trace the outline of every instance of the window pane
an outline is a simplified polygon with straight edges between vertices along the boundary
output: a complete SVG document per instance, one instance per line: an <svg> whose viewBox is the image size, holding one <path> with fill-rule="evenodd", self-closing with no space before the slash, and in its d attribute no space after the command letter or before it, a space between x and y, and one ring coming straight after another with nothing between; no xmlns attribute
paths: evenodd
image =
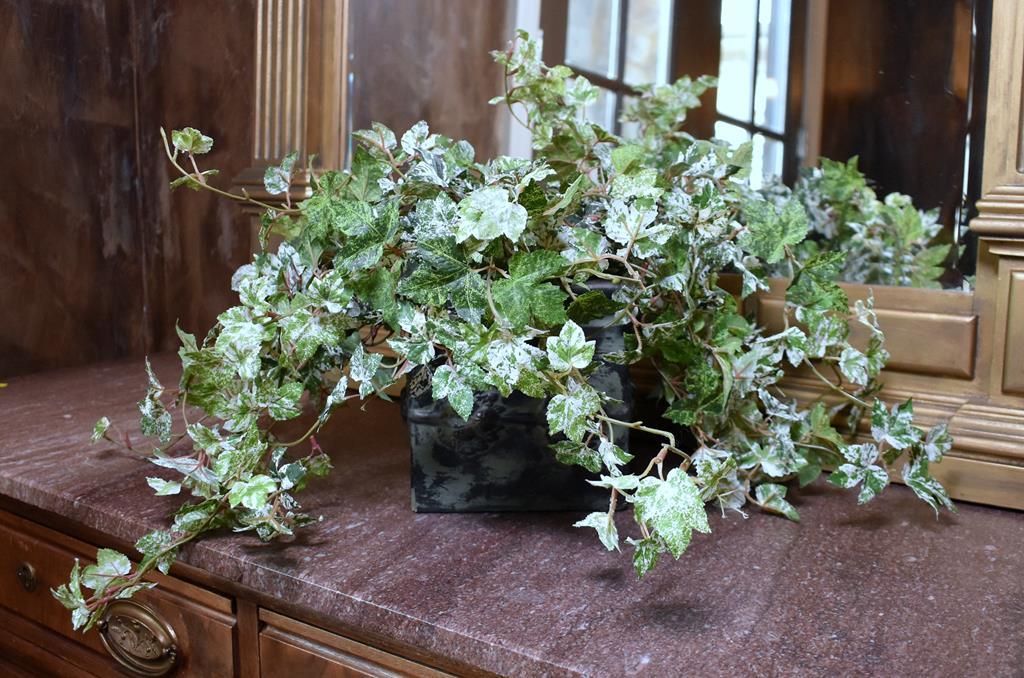
<svg viewBox="0 0 1024 678"><path fill-rule="evenodd" d="M791 0L762 0L760 8L758 52L758 70L755 91L755 123L759 125L780 133L785 130L787 76L788 72Z"/></svg>
<svg viewBox="0 0 1024 678"><path fill-rule="evenodd" d="M624 79L631 84L662 83L667 82L670 42L671 18L671 0L631 0L628 6L627 25L627 34Z"/></svg>
<svg viewBox="0 0 1024 678"><path fill-rule="evenodd" d="M717 92L717 108L719 112L742 121L750 121L754 89L753 85L754 69L755 32L757 28L757 0L722 0L721 13L721 44L719 74L719 84Z"/></svg>
<svg viewBox="0 0 1024 678"><path fill-rule="evenodd" d="M588 120L602 126L609 131L614 131L615 115L616 95L607 89L600 88L597 100L586 108L585 115Z"/></svg>
<svg viewBox="0 0 1024 678"><path fill-rule="evenodd" d="M640 135L640 127L638 122L623 122L619 133L623 138L630 139L637 139ZM627 106L635 102L637 98L629 96L624 96L622 102L622 107L624 111Z"/></svg>
<svg viewBox="0 0 1024 678"><path fill-rule="evenodd" d="M753 140L753 148L751 174L751 184L759 188L762 179L781 176L783 167L784 149L783 143L777 140L768 138L760 134L755 134Z"/></svg>
<svg viewBox="0 0 1024 678"><path fill-rule="evenodd" d="M616 77L616 64L618 29L618 0L569 0L567 22L566 63L612 78Z"/></svg>
<svg viewBox="0 0 1024 678"><path fill-rule="evenodd" d="M734 125L718 120L715 124L714 136L719 139L726 141L733 146L737 146L749 140L750 138L750 133L743 129Z"/></svg>

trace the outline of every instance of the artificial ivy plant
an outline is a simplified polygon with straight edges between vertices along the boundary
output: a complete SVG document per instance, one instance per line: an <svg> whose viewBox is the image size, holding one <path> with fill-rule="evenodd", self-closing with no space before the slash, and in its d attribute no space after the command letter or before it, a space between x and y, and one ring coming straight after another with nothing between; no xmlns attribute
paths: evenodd
<svg viewBox="0 0 1024 678"><path fill-rule="evenodd" d="M818 167L804 169L792 190L777 179L768 182L759 190L762 195L780 207L794 200L802 204L808 219L808 237L792 249L793 256L803 264L825 251L842 251L846 254L837 278L847 282L920 287L937 289L943 287L937 279L944 274L953 244L939 242L942 232L938 209L922 210L915 207L909 195L893 192L880 199L858 167L858 157L852 157L846 163L822 158ZM782 275L788 275L788 262L781 262L769 271Z"/></svg>
<svg viewBox="0 0 1024 678"><path fill-rule="evenodd" d="M286 197L298 158L290 156L266 173L266 188L284 201L275 206L216 189L198 161L214 142L192 127L173 132L164 147L179 177L171 185L215 192L262 207L261 252L234 274L231 285L240 297L202 341L180 329L182 376L177 387L165 387L149 369L149 390L139 404L142 432L159 443L145 455L163 473L148 480L156 495L188 495L169 526L141 537L137 566L124 554L103 548L92 566L75 565L69 582L54 591L78 628L91 628L110 602L152 585L144 579L153 568L166 573L180 548L206 532L228 528L272 540L316 520L301 512L295 493L331 467L314 436L338 407L375 396L420 365L432 369L432 394L466 420L473 415L475 394L489 389L547 399L546 415L558 460L587 468L609 495L609 509L580 519L609 551L628 549L640 577L666 555L679 559L695 532L710 532L707 509L741 511L749 505L798 521L797 511L786 499L790 481L807 484L831 467L830 483L859 490L859 503L871 500L890 482L889 469L900 462L903 482L934 509L954 507L928 469L952 445L945 426L919 430L909 401L889 407L875 396L886 353L871 301L851 305L834 279L845 268L842 251L795 256L808 233L807 211L797 199L773 200L748 189L750 147L696 139L682 130L686 115L713 81L710 77L642 88L623 116L640 130L638 139L624 140L584 118L599 92L565 67L543 65L535 41L522 32L506 51L493 54L506 73L506 92L492 101L524 111L536 158L476 160L471 144L431 133L422 121L399 137L381 124L358 133L350 170L313 173L311 195L294 206ZM645 360L660 374L665 423L618 421L606 415L608 397L587 384L596 360L580 324L610 315L625 330L626 351L603 358L629 364ZM783 331L772 334L741 314L739 300L719 285L724 272L742 279L741 299L765 287L765 271L782 262L792 267ZM807 369L837 398L800 405L776 386L787 367ZM615 425L641 430L660 438L660 446L638 473L624 470L632 455L612 442ZM852 444L832 425L838 416L855 429L862 417L870 418L870 438ZM632 507L635 525L624 540L616 530L615 510L623 501ZM104 417L92 438L137 447ZM292 439L280 433L280 422L298 418L311 411L308 431ZM865 324L872 338L861 349L848 342L850 322ZM586 286L595 279L616 283L612 299Z"/></svg>

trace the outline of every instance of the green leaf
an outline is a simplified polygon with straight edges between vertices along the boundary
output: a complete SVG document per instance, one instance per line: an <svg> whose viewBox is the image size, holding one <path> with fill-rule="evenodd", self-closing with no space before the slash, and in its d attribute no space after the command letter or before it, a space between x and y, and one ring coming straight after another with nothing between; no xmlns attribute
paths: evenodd
<svg viewBox="0 0 1024 678"><path fill-rule="evenodd" d="M525 208L511 201L508 190L498 187L483 187L469 194L459 205L459 221L456 226L456 237L459 242L472 238L483 241L489 241L503 235L513 241L517 241L523 233L526 227L528 215Z"/></svg>
<svg viewBox="0 0 1024 678"><path fill-rule="evenodd" d="M140 414L140 431L144 436L156 438L159 442L166 444L171 440L172 419L171 415L166 409L161 401L151 392L137 404Z"/></svg>
<svg viewBox="0 0 1024 678"><path fill-rule="evenodd" d="M840 272L846 253L833 251L821 253L805 263L796 274L786 291L786 300L798 306L824 311L832 310L844 313L848 311L848 299L845 293L835 282Z"/></svg>
<svg viewBox="0 0 1024 678"><path fill-rule="evenodd" d="M91 437L91 442L95 443L104 438L111 425L110 420L104 416L99 419L94 425Z"/></svg>
<svg viewBox="0 0 1024 678"><path fill-rule="evenodd" d="M229 506L234 507L241 505L250 509L261 509L267 502L268 496L277 489L277 485L273 478L263 474L254 476L247 481L236 481L232 486L228 495Z"/></svg>
<svg viewBox="0 0 1024 678"><path fill-rule="evenodd" d="M931 474L927 457L915 456L903 467L902 476L904 483L914 491L916 495L933 508L937 516L940 507L944 507L955 513L956 509L947 492L942 486Z"/></svg>
<svg viewBox="0 0 1024 678"><path fill-rule="evenodd" d="M640 168L643 160L648 153L642 146L635 144L626 144L613 149L611 153L611 162L617 173L623 175L628 174Z"/></svg>
<svg viewBox="0 0 1024 678"><path fill-rule="evenodd" d="M869 362L867 356L851 346L846 346L843 350L839 357L839 367L846 379L852 383L859 385L866 385L869 380Z"/></svg>
<svg viewBox="0 0 1024 678"><path fill-rule="evenodd" d="M452 408L464 421L468 420L473 411L474 397L472 389L450 365L441 365L434 373L432 379L432 397L436 400L447 398Z"/></svg>
<svg viewBox="0 0 1024 678"><path fill-rule="evenodd" d="M212 149L213 143L213 139L203 134L197 129L191 127L187 127L181 130L173 130L171 137L173 146L179 151L186 152L198 155L207 153Z"/></svg>
<svg viewBox="0 0 1024 678"><path fill-rule="evenodd" d="M920 441L921 437L921 431L913 426L913 405L911 400L893 406L891 412L887 411L883 402L876 399L873 404L871 425L872 437L879 443L884 442L897 450L902 450Z"/></svg>
<svg viewBox="0 0 1024 678"><path fill-rule="evenodd" d="M614 514L603 512L595 512L588 514L584 519L574 523L574 527L590 527L595 529L599 538L608 551L619 550L619 541L617 529L614 520Z"/></svg>
<svg viewBox="0 0 1024 678"><path fill-rule="evenodd" d="M922 449L926 456L929 462L938 462L952 448L953 442L953 438L948 432L948 425L944 423L936 425L929 430L922 446Z"/></svg>
<svg viewBox="0 0 1024 678"><path fill-rule="evenodd" d="M633 563L638 579L642 579L646 574L656 566L660 553L664 551L664 547L656 540L651 538L639 540L627 538L627 542L634 546Z"/></svg>
<svg viewBox="0 0 1024 678"><path fill-rule="evenodd" d="M699 488L682 469L672 469L664 480L651 476L644 478L634 495L636 519L650 528L660 537L674 557L678 559L689 545L693 530L709 534L710 528Z"/></svg>
<svg viewBox="0 0 1024 678"><path fill-rule="evenodd" d="M174 536L167 530L156 530L145 535L136 542L135 547L143 556L143 565L148 561L153 561L157 569L164 574L168 574L169 570L177 552L177 548L169 549L174 542Z"/></svg>
<svg viewBox="0 0 1024 678"><path fill-rule="evenodd" d="M570 379L567 393L555 395L549 402L546 411L546 415L551 435L563 433L572 441L581 442L586 429L586 419L598 411L600 404L600 397L594 389L588 385Z"/></svg>
<svg viewBox="0 0 1024 678"><path fill-rule="evenodd" d="M781 515L795 522L799 522L800 519L797 511L785 498L788 489L784 485L770 483L766 483L758 486L755 490L755 496L758 504L767 510Z"/></svg>
<svg viewBox="0 0 1024 678"><path fill-rule="evenodd" d="M372 268L380 262L383 256L385 246L393 244L399 231L398 207L396 202L390 202L380 208L379 214L370 220L363 231L346 239L337 254L337 265L351 272Z"/></svg>
<svg viewBox="0 0 1024 678"><path fill-rule="evenodd" d="M202 185L193 173L187 175L183 175L171 181L169 186L172 191L183 186L195 191L201 191ZM220 170L214 169L201 171L200 175L204 178L208 179L218 175Z"/></svg>
<svg viewBox="0 0 1024 678"><path fill-rule="evenodd" d="M558 253L545 250L536 250L528 253L518 253L512 257L509 265L510 277L495 282L492 287L493 299L499 311L511 324L514 329L522 329L533 323L540 327L544 327L562 324L566 319L564 305L567 295L559 286L542 281L560 275L568 266L568 262Z"/></svg>
<svg viewBox="0 0 1024 678"><path fill-rule="evenodd" d="M784 257L786 249L802 242L807 234L808 227L807 216L802 205L796 199L789 199L779 212L771 202L765 201L748 202L744 207L747 230L742 233L738 240L739 245L747 252L770 264L776 263Z"/></svg>
<svg viewBox="0 0 1024 678"><path fill-rule="evenodd" d="M622 310L623 304L615 301L599 290L591 290L576 297L569 306L567 312L568 318L582 325L591 321L611 316Z"/></svg>
<svg viewBox="0 0 1024 678"><path fill-rule="evenodd" d="M293 170L298 157L298 152L295 151L285 156L278 165L272 165L267 167L264 176L264 186L268 193L272 195L279 195L287 192L291 183Z"/></svg>
<svg viewBox="0 0 1024 678"><path fill-rule="evenodd" d="M146 477L147 483L155 492L156 496L161 496L174 495L179 493L181 489L181 483L174 481L169 481L156 477Z"/></svg>
<svg viewBox="0 0 1024 678"><path fill-rule="evenodd" d="M548 338L546 346L546 352L552 368L558 372L566 372L572 369L585 369L593 359L595 348L595 341L587 341L584 332L581 327L572 321L568 321L563 326L558 336Z"/></svg>
<svg viewBox="0 0 1024 678"><path fill-rule="evenodd" d="M351 357L349 368L349 376L353 381L361 382L359 390L360 397L364 398L376 391L373 381L383 360L383 354L366 352L360 343Z"/></svg>
<svg viewBox="0 0 1024 678"><path fill-rule="evenodd" d="M82 585L97 592L105 590L114 578L127 575L131 570L131 563L128 557L113 549L100 549L97 554L97 564L88 566L83 570L81 580Z"/></svg>
<svg viewBox="0 0 1024 678"><path fill-rule="evenodd" d="M280 421L291 419L301 414L301 408L300 401L305 390L303 384L299 382L289 382L277 388L268 407L269 414L274 419Z"/></svg>
<svg viewBox="0 0 1024 678"><path fill-rule="evenodd" d="M581 443L564 440L551 444L551 448L555 450L557 461L567 465L578 465L593 473L599 473L602 468L602 457L597 451Z"/></svg>

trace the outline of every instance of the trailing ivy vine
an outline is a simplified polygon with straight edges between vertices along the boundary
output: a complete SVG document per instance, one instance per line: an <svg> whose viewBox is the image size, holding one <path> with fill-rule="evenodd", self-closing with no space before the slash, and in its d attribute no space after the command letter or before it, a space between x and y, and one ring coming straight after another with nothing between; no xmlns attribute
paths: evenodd
<svg viewBox="0 0 1024 678"><path fill-rule="evenodd" d="M749 190L750 147L696 139L682 130L685 116L714 81L707 78L646 87L623 115L639 129L639 139L627 142L585 119L583 112L599 92L565 67L543 65L535 42L522 32L507 50L493 54L507 74L507 91L493 102L521 105L534 138L535 159L476 160L471 144L435 134L421 121L399 137L381 124L358 133L350 170L313 173L311 195L294 205L287 196L299 160L293 155L266 172L266 188L285 204L268 205L212 186L215 171L198 166L214 142L192 127L164 138L168 159L180 176L171 185L209 191L262 207L261 252L230 281L239 298L202 341L180 329L182 377L176 388L165 387L148 369L149 389L139 405L142 433L158 443L144 454L165 473L148 481L156 494L188 496L169 526L139 539L140 563L107 548L54 592L79 628L91 628L109 603L150 585L144 578L153 568L166 573L180 548L205 532L228 528L273 540L315 520L301 511L295 494L331 467L315 436L334 411L352 401L375 397L418 366L433 366L432 392L466 420L473 415L475 394L489 389L547 399L547 419L558 460L586 467L609 493L609 510L588 515L575 525L593 529L607 550L629 549L640 577L667 554L678 559L696 533L710 532L706 509L742 511L748 504L798 521L797 510L786 500L789 482L809 483L831 466L830 483L857 489L859 502L871 501L889 482L889 470L901 463L903 481L934 509L954 506L928 470L952 444L944 425L925 432L914 425L911 401L888 407L874 395L887 356L871 300L850 305L835 277L845 268L841 251L796 256L809 231L806 210L797 199L770 200ZM625 330L626 350L604 358L630 364L646 359L660 375L667 423L620 421L607 415L608 397L587 383L596 357L579 324L610 315ZM766 266L792 267L783 331L771 333L742 315L739 300L719 284L723 272L741 276L743 298L765 287ZM839 400L800 405L777 388L786 368L802 368L818 376ZM649 432L662 441L641 472L630 472L631 453L612 442L617 425ZM839 416L851 425L870 417L871 438L850 444L832 424ZM622 502L633 506L635 534L620 539L613 516ZM138 449L131 439L102 418L92 437ZM312 410L308 431L290 439L279 425ZM848 342L850 322L867 326L871 340L859 349ZM616 283L612 299L586 287L594 278Z"/></svg>

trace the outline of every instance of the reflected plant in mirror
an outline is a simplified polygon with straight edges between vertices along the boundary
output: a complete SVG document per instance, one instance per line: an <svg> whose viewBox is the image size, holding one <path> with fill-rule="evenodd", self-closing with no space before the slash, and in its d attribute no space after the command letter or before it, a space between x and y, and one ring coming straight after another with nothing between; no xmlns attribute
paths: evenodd
<svg viewBox="0 0 1024 678"><path fill-rule="evenodd" d="M845 163L822 158L819 167L805 169L792 190L778 179L767 181L760 190L761 194L781 207L790 200L796 200L803 206L808 217L809 237L793 249L794 258L802 262L810 261L825 251L844 252L845 258L838 277L843 281L855 283L941 288L940 278L945 272L953 245L936 242L943 233L937 209L926 211L917 209L908 195L893 192L880 200L858 168L856 156ZM793 273L786 265L776 265L768 270L774 275L789 276Z"/></svg>
<svg viewBox="0 0 1024 678"><path fill-rule="evenodd" d="M178 186L213 192L263 210L260 251L230 282L240 299L202 340L180 331L182 377L166 387L150 369L139 429L154 444L134 442L106 418L97 423L93 439L123 446L154 463L153 493L187 497L168 526L139 539L140 562L108 549L52 593L71 611L75 628L91 628L109 604L149 585L150 570L168 571L179 549L214 529L252 532L264 541L288 536L317 519L302 511L296 495L331 466L315 435L336 410L369 398L389 399L387 389L415 371L430 374L430 394L463 420L472 418L484 392L519 393L542 401L555 458L591 472L591 484L607 491L608 507L575 521L609 551L628 550L638 577L690 548L695 534L711 532L708 514L760 510L800 520L790 489L819 479L855 490L858 503L872 501L896 473L934 511L955 506L929 470L953 445L944 424L924 430L915 424L913 403L879 400L879 374L888 356L871 300L851 305L836 279L845 265L842 251L796 256L811 227L800 199L770 200L750 188L752 145L694 138L682 126L712 81L705 78L644 87L625 115L637 127L637 140L627 140L585 118L598 88L566 67L544 65L536 42L523 33L494 59L505 69L506 90L492 102L523 109L536 157L478 160L471 144L432 133L424 121L399 136L382 124L356 133L351 169L313 173L311 194L295 205L286 196L298 162L292 155L267 171L265 188L284 204L268 204L218 189L199 162L214 141L193 128L176 131L163 143ZM664 418L649 422L618 420L609 413L616 401L589 380L603 360L652 368L659 381ZM785 327L773 334L742 314L743 299L767 287L764 271L783 262L794 272L785 297ZM788 368L818 376L828 395L802 404L779 389ZM599 319L624 333L624 350L597 356L581 325ZM651 435L654 448L621 449L614 434L621 427ZM868 329L865 344L851 344L851 324ZM613 284L612 296L590 287L597 280ZM632 507L633 524L616 516L620 506Z"/></svg>

